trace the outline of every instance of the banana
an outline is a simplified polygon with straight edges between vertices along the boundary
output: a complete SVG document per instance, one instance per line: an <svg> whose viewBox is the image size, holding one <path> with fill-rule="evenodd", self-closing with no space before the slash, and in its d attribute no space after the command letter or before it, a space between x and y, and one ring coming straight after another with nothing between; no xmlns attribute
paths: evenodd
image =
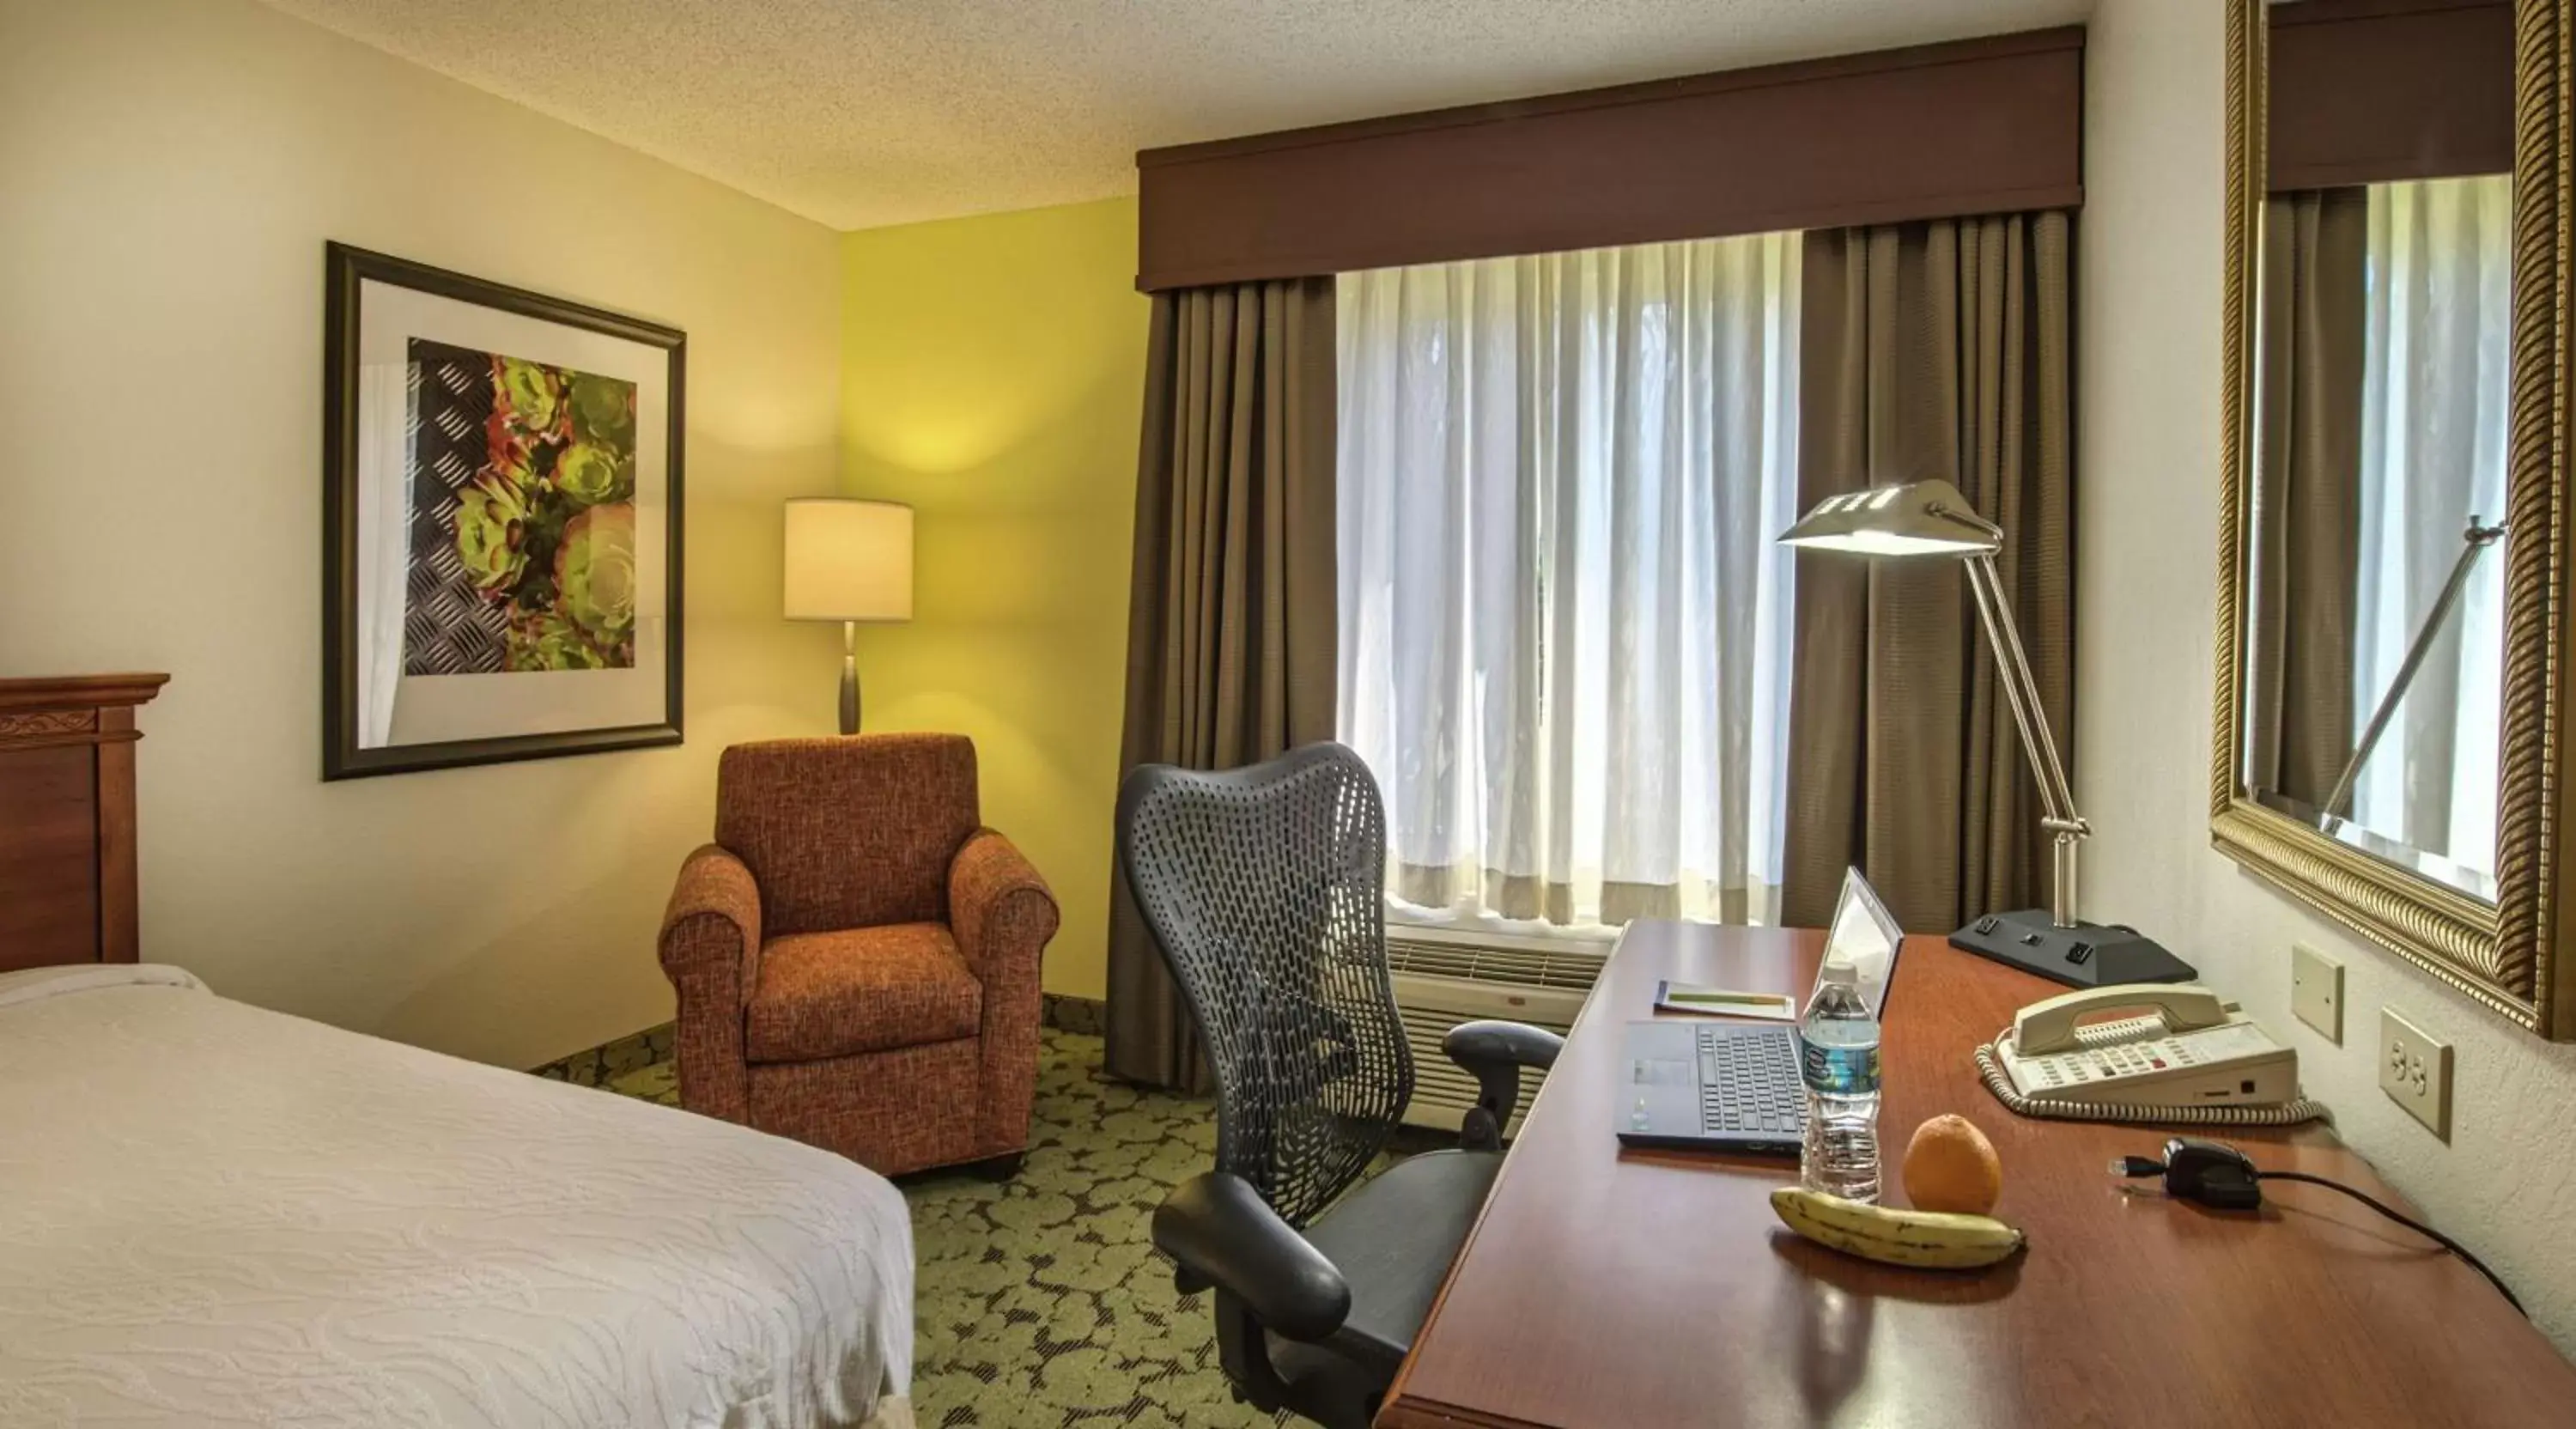
<svg viewBox="0 0 2576 1429"><path fill-rule="evenodd" d="M1794 1187L1784 1187L1771 1193L1771 1205L1782 1222L1802 1236L1828 1247L1884 1263L1908 1267L1954 1269L1986 1266L2007 1258L2022 1249L2027 1239L2022 1231L1990 1217L1887 1208L1851 1201Z"/></svg>

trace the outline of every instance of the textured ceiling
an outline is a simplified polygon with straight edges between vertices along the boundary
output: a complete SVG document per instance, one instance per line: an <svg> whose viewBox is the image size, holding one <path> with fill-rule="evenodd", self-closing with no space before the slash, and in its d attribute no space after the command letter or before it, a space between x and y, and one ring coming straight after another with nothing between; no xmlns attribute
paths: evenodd
<svg viewBox="0 0 2576 1429"><path fill-rule="evenodd" d="M2083 18L2093 0L1068 0L355 0L268 0L280 9L837 227L850 228L1091 199L1132 191L1135 149L1332 121L2055 24Z"/></svg>

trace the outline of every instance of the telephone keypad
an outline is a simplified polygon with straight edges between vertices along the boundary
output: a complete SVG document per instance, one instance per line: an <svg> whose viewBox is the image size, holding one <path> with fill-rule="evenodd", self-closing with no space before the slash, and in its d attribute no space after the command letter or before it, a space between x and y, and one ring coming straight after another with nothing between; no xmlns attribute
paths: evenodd
<svg viewBox="0 0 2576 1429"><path fill-rule="evenodd" d="M2153 1041L2128 1043L2100 1042L2076 1052L2034 1059L2027 1065L2046 1086L2059 1087L2165 1071L2190 1068L2203 1060L2184 1039L2166 1038Z"/></svg>

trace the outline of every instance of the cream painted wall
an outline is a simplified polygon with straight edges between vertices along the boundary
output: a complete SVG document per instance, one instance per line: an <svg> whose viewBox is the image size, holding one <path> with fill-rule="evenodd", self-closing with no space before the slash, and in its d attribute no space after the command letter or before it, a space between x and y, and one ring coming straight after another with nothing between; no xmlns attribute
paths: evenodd
<svg viewBox="0 0 2576 1429"><path fill-rule="evenodd" d="M1123 702L1136 455L1149 303L1133 290L1137 206L1122 199L850 233L844 240L844 488L849 495L908 501L917 508L916 619L862 631L859 650L868 728L958 730L978 743L985 820L1009 834L1054 887L1065 921L1046 958L1044 986L1057 993L1102 997L1113 822Z"/></svg>
<svg viewBox="0 0 2576 1429"><path fill-rule="evenodd" d="M2304 1084L2333 1108L2340 1132L2439 1224L2491 1261L2563 1349L2576 1349L2576 1213L2576 1144L2566 1120L2576 1101L2576 1046L2551 1046L2498 1022L2394 957L2352 938L2245 875L2208 846L2206 802L2216 559L2222 179L2224 12L2217 0L2102 0L2088 42L2086 206L2081 254L2078 796L2099 830L2088 866L2087 915L2133 922L2167 942L2299 1053ZM2457 1048L2453 1140L2446 1148L2377 1091L2373 1054L2381 1005L2395 1004ZM2291 941L2317 944L2346 965L2346 1036L2338 1048L2298 1023L2287 1010Z"/></svg>
<svg viewBox="0 0 2576 1429"><path fill-rule="evenodd" d="M826 228L244 0L0 0L0 473L0 674L166 669L173 683L141 716L140 795L144 955L190 966L228 995L488 1061L524 1067L667 1018L671 997L653 959L652 936L679 859L711 829L713 759L735 739L829 729L830 635L778 619L778 502L834 487L839 394L839 239ZM668 322L688 331L686 746L324 785L318 780L321 312L324 240L337 239Z"/></svg>

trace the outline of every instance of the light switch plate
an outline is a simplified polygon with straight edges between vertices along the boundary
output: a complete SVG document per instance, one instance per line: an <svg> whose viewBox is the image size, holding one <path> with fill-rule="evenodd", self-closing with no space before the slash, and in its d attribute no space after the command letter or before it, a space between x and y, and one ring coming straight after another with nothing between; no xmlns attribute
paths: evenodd
<svg viewBox="0 0 2576 1429"><path fill-rule="evenodd" d="M2339 1046L2342 1041L2343 991L2343 966L2306 944L2293 944L2293 979L2292 1010L2299 1020Z"/></svg>
<svg viewBox="0 0 2576 1429"><path fill-rule="evenodd" d="M2379 1059L2379 1083L2383 1092L2443 1140L2449 1140L2450 1098L2453 1063L2453 1047L2429 1036L2395 1009L2382 1007Z"/></svg>

